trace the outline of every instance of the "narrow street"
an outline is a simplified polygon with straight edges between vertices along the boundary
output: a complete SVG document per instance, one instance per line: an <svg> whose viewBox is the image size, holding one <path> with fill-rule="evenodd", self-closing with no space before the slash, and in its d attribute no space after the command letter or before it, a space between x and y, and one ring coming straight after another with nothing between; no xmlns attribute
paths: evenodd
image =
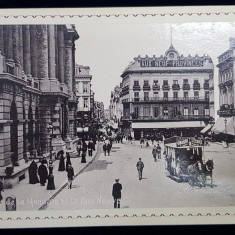
<svg viewBox="0 0 235 235"><path fill-rule="evenodd" d="M119 178L123 188L122 193L121 208L133 208L186 207L195 206L199 207L222 206L235 206L235 184L234 180L235 174L235 167L234 148L223 149L222 145L213 143L209 146L205 147L205 153L206 159L213 159L215 168L213 173L214 187L212 188L208 187L204 188L192 187L187 183L179 183L167 177L165 173L165 160L163 159L155 163L151 154L152 146L148 148L140 148L139 142L136 141L131 144L127 141L122 144L118 144L114 143L110 156L106 156L102 153L87 167L85 171L74 180L72 189L63 189L48 205L46 210L58 210L65 209L69 210L76 209L108 209L113 208L112 187L115 181L115 178ZM139 181L136 166L139 157L141 157L145 165L143 173L143 180Z"/></svg>

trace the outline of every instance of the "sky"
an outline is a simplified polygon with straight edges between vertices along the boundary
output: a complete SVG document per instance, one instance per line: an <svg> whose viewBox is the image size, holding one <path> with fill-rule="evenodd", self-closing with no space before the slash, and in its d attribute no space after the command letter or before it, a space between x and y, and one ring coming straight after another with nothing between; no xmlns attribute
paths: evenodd
<svg viewBox="0 0 235 235"><path fill-rule="evenodd" d="M115 86L120 84L121 80L120 76L124 70L133 59L139 55L143 57L156 55L158 57L165 54L166 50L170 47L171 41L171 27L172 29L172 44L180 55L188 56L189 54L194 57L197 53L198 56L209 55L212 59L215 68L214 73L215 94L215 110L219 109L218 98L218 69L216 66L218 62L217 57L224 52L229 49L229 37L235 37L235 23L224 22L206 23L162 24L148 23L139 23L129 22L117 24L107 23L102 24L98 23L83 23L75 25L80 37L76 42L76 62L77 64L90 66L90 73L92 76L92 89L95 93L95 100L104 102L105 108L108 108L111 94Z"/></svg>

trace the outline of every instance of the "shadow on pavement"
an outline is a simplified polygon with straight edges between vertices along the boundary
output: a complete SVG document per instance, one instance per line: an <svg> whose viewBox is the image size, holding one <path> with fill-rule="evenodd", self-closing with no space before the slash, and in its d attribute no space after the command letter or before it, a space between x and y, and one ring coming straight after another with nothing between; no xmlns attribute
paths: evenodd
<svg viewBox="0 0 235 235"><path fill-rule="evenodd" d="M108 165L113 163L114 162L109 162L105 160L99 160L95 161L86 168L85 172L87 172L95 170L106 170Z"/></svg>

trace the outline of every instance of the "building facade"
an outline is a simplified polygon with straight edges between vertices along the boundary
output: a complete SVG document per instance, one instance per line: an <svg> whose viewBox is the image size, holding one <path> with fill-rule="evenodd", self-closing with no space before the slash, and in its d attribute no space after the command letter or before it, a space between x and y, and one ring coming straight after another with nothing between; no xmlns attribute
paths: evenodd
<svg viewBox="0 0 235 235"><path fill-rule="evenodd" d="M104 106L103 102L95 101L94 104L94 117L97 119L99 123L104 121Z"/></svg>
<svg viewBox="0 0 235 235"><path fill-rule="evenodd" d="M122 88L121 97L123 108L122 126L124 132L134 132L134 136L138 139L143 135L156 135L160 133L166 137L173 135L182 135L195 134L199 134L200 130L207 125L209 121L213 119L213 102L210 104L210 96L213 96L213 88L209 86L212 84L214 67L213 63L210 57L205 55L200 57L197 55L193 57L189 55L185 57L179 54L171 44L164 56L143 57L139 56L130 63L121 75L122 79L121 88Z"/></svg>
<svg viewBox="0 0 235 235"><path fill-rule="evenodd" d="M0 94L1 98L0 103L0 178L5 184L6 168L14 165L14 171L11 176L11 183L17 182L23 177L28 166L24 160L27 153L43 156L50 151L50 137L52 137L52 143L53 151L69 148L72 139L76 138L76 113L77 103L75 95L75 82L74 78L75 56L75 42L79 37L75 28L73 25L0 25ZM51 122L53 127L52 134L48 130L48 126Z"/></svg>
<svg viewBox="0 0 235 235"><path fill-rule="evenodd" d="M235 67L235 38L230 38L229 41L230 45L229 49L222 54L218 58L218 64L217 66L219 70L218 84L219 88L219 105L220 107L217 113L219 116L212 130L213 134L219 135L219 139L223 139L227 138L228 142L233 142L235 137L235 111L234 107L235 97L234 79Z"/></svg>

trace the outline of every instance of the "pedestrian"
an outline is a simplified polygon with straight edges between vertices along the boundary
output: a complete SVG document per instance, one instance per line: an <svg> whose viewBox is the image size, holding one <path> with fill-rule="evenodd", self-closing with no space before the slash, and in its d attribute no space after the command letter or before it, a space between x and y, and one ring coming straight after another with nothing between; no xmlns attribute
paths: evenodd
<svg viewBox="0 0 235 235"><path fill-rule="evenodd" d="M108 155L109 157L110 155L110 153L112 146L110 142L107 144L107 149L106 147Z"/></svg>
<svg viewBox="0 0 235 235"><path fill-rule="evenodd" d="M83 141L82 144L82 154L83 152L86 156L87 152L87 145L85 141Z"/></svg>
<svg viewBox="0 0 235 235"><path fill-rule="evenodd" d="M3 184L0 180L0 204L2 203L3 195L2 197L2 192L4 192Z"/></svg>
<svg viewBox="0 0 235 235"><path fill-rule="evenodd" d="M88 155L91 156L92 156L92 153L94 148L92 140L90 140L88 144Z"/></svg>
<svg viewBox="0 0 235 235"><path fill-rule="evenodd" d="M87 153L83 152L81 158L81 163L86 163L86 154Z"/></svg>
<svg viewBox="0 0 235 235"><path fill-rule="evenodd" d="M158 142L157 147L157 153L158 159L161 159L161 148Z"/></svg>
<svg viewBox="0 0 235 235"><path fill-rule="evenodd" d="M141 158L139 158L139 160L136 165L138 173L139 180L143 179L142 178L142 174L144 166L144 164L141 160Z"/></svg>
<svg viewBox="0 0 235 235"><path fill-rule="evenodd" d="M112 195L114 199L114 208L120 208L120 204L121 194L122 186L119 182L119 179L115 179L116 183L113 185L112 194Z"/></svg>
<svg viewBox="0 0 235 235"><path fill-rule="evenodd" d="M58 171L65 171L65 162L64 151L62 150L60 155L60 159L59 164Z"/></svg>
<svg viewBox="0 0 235 235"><path fill-rule="evenodd" d="M71 158L69 152L66 152L66 171L68 166L68 165L72 165L71 162Z"/></svg>
<svg viewBox="0 0 235 235"><path fill-rule="evenodd" d="M47 162L46 157L43 157L41 161L41 162L47 166L48 166L48 160Z"/></svg>
<svg viewBox="0 0 235 235"><path fill-rule="evenodd" d="M38 173L40 180L41 187L42 186L44 186L48 177L48 172L47 168L43 163L42 161L41 164L38 169Z"/></svg>
<svg viewBox="0 0 235 235"><path fill-rule="evenodd" d="M67 171L68 183L68 189L72 189L72 182L74 178L74 170L71 164L68 164L68 166L66 170Z"/></svg>
<svg viewBox="0 0 235 235"><path fill-rule="evenodd" d="M155 144L154 147L152 151L152 153L155 163L157 160L156 158L157 154L157 148Z"/></svg>
<svg viewBox="0 0 235 235"><path fill-rule="evenodd" d="M142 148L144 144L144 138L142 137L140 138L140 142L141 148Z"/></svg>
<svg viewBox="0 0 235 235"><path fill-rule="evenodd" d="M30 165L28 169L29 177L29 182L30 184L34 184L39 183L38 174L37 175L38 170L37 163L33 160Z"/></svg>
<svg viewBox="0 0 235 235"><path fill-rule="evenodd" d="M107 146L107 144L105 142L103 146L104 155L106 156Z"/></svg>
<svg viewBox="0 0 235 235"><path fill-rule="evenodd" d="M79 158L81 153L82 147L82 143L80 139L79 139L77 143L77 148L76 148L78 156Z"/></svg>

